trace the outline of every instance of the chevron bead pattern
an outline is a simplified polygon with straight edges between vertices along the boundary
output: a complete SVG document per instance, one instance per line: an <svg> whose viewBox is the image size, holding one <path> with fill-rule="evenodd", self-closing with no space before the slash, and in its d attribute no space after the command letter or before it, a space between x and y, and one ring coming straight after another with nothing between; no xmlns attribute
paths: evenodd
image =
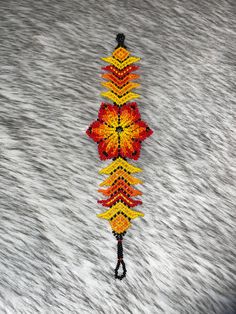
<svg viewBox="0 0 236 314"><path fill-rule="evenodd" d="M129 102L140 96L132 91L141 85L133 80L139 79L139 75L133 72L140 68L134 63L140 60L140 58L132 56L126 48L124 44L124 34L117 34L118 45L111 56L100 59L110 64L102 68L106 72L102 74L102 78L106 80L100 84L109 90L101 93L102 96L113 102L107 103L103 102L100 107L97 120L92 123L86 132L88 136L98 144L98 151L101 160L114 159L109 165L99 171L100 174L108 176L100 184L101 189L97 191L107 198L97 202L108 209L104 212L96 215L99 217L109 221L113 233L117 240L118 259L115 271L115 278L122 279L126 276L126 270L123 255L122 240L127 231L131 226L131 220L145 215L142 212L134 210L134 207L142 204L142 200L135 198L143 194L135 186L143 182L133 175L142 171L142 169L128 162L127 159L137 160L140 156L141 144L143 140L150 136L153 132L142 119L136 102ZM123 268L123 274L118 276L118 270L121 264Z"/></svg>
<svg viewBox="0 0 236 314"><path fill-rule="evenodd" d="M126 103L136 98L139 98L139 94L130 91L140 86L138 83L132 82L132 80L138 78L138 75L132 73L133 70L134 72L137 68L131 65L135 62L139 61L141 59L137 57L130 56L130 52L129 52L123 47L119 47L113 52L112 56L100 59L111 64L110 68L104 68L107 70L112 72L112 76L110 73L103 74L103 78L110 80L107 82L102 82L102 85L110 90L100 94L104 97L115 102L119 107Z"/></svg>
<svg viewBox="0 0 236 314"><path fill-rule="evenodd" d="M111 174L116 171L114 170L120 169L124 169L126 172L131 173L135 173L143 171L141 170L143 169L134 166L130 164L122 158L121 157L117 157L114 162L111 163L108 167L104 168L99 171L100 174Z"/></svg>

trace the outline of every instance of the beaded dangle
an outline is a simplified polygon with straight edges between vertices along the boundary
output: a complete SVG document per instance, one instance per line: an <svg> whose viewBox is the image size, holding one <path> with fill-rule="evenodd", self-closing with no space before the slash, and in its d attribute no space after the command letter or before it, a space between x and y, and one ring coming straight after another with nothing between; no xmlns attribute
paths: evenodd
<svg viewBox="0 0 236 314"><path fill-rule="evenodd" d="M143 170L129 163L127 159L137 160L140 156L141 142L151 135L153 132L141 118L138 108L137 103L131 100L139 97L139 95L131 91L141 85L133 81L139 78L138 74L134 73L139 67L133 64L141 59L137 57L131 56L124 43L125 38L124 34L118 34L116 39L118 44L112 55L101 59L109 64L101 69L107 71L101 75L106 81L101 84L109 90L100 94L114 104L107 102L102 102L98 114L98 119L92 123L86 131L87 135L95 141L98 145L98 151L101 160L113 159L112 163L101 170L100 174L109 175L99 186L108 188L99 189L98 191L108 198L97 202L108 208L106 211L97 215L100 218L108 220L114 235L117 240L117 264L115 270L115 278L122 280L126 275L126 270L125 263L123 259L123 251L122 242L127 230L131 225L131 219L144 216L143 212L136 211L132 208L142 203L140 200L132 198L143 194L137 188L132 187L143 182L132 175ZM120 265L122 265L123 272L120 276L118 272Z"/></svg>

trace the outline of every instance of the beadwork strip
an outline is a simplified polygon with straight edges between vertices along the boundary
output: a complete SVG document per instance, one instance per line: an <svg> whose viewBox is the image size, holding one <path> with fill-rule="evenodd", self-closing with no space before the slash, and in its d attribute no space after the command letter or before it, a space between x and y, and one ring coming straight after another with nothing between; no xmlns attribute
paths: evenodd
<svg viewBox="0 0 236 314"><path fill-rule="evenodd" d="M106 211L97 215L99 217L109 221L113 234L117 240L117 264L115 270L115 278L122 280L126 275L126 268L123 256L123 251L122 242L127 230L131 225L131 219L145 216L142 212L134 210L136 206L142 204L141 200L133 199L143 193L134 187L134 186L143 182L132 175L143 170L131 164L126 159L137 160L140 156L141 144L143 140L150 136L153 132L146 123L142 120L137 104L133 99L138 98L139 94L133 92L133 88L137 88L141 85L133 81L139 78L139 74L133 73L140 68L133 63L140 61L139 57L131 56L124 43L125 38L124 34L118 34L116 39L118 44L111 56L100 59L110 64L101 68L106 72L101 75L106 81L100 83L108 90L100 94L110 102L102 102L98 114L98 118L89 127L86 132L88 136L98 144L98 151L101 160L113 159L112 163L98 173L109 176L99 185L104 188L97 190L107 198L97 202L107 208ZM119 276L118 271L121 265L124 272Z"/></svg>

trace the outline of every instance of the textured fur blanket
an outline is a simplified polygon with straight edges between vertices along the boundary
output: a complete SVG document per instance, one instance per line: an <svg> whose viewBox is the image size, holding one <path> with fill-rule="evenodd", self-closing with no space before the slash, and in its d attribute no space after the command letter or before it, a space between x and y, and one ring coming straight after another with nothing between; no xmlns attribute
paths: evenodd
<svg viewBox="0 0 236 314"><path fill-rule="evenodd" d="M0 0L0 241L0 314L68 314L72 313L139 314L236 314L236 228L235 99L235 0L129 0L125 1L79 0ZM116 241L107 222L95 216L104 210L97 202L101 195L97 191L104 177L98 174L99 170L109 164L99 159L96 145L85 134L87 127L95 119L101 102L101 68L105 64L100 58L111 54L116 45L115 39L118 32L126 34L126 45L133 55L141 57L139 74L141 86L138 91L142 96L137 101L143 120L155 131L143 144L141 155L135 165L144 169L138 176L144 183L141 187L143 204L138 209L145 213L145 217L134 220L124 239L124 254L128 276L121 281L113 279L116 260Z"/></svg>

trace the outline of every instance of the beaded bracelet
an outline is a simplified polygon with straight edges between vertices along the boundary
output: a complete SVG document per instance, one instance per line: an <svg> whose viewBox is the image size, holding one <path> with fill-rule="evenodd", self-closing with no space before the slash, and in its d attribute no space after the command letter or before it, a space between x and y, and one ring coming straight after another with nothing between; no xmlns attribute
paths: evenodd
<svg viewBox="0 0 236 314"><path fill-rule="evenodd" d="M139 200L131 198L142 194L142 192L134 188L134 185L142 183L142 181L132 175L143 170L127 162L127 158L136 160L140 157L141 142L151 135L153 132L141 118L136 102L129 102L135 98L139 98L138 94L132 92L131 90L141 85L132 81L139 78L138 74L134 73L139 67L133 64L141 59L140 58L131 56L124 43L125 38L124 34L118 34L116 38L118 44L111 56L101 59L110 64L101 69L107 71L101 75L106 81L101 84L109 90L100 94L114 103L102 102L98 114L98 119L92 123L86 131L87 135L97 143L99 155L101 160L113 159L112 163L98 173L109 176L100 185L101 187L106 186L109 188L97 190L108 198L104 200L100 200L97 202L110 209L96 216L108 220L113 231L112 231L117 240L117 264L115 270L115 278L122 280L126 275L126 269L123 257L123 252L122 241L127 230L131 225L130 220L145 215L142 213L131 208L143 203ZM118 271L121 264L124 272L119 276Z"/></svg>

